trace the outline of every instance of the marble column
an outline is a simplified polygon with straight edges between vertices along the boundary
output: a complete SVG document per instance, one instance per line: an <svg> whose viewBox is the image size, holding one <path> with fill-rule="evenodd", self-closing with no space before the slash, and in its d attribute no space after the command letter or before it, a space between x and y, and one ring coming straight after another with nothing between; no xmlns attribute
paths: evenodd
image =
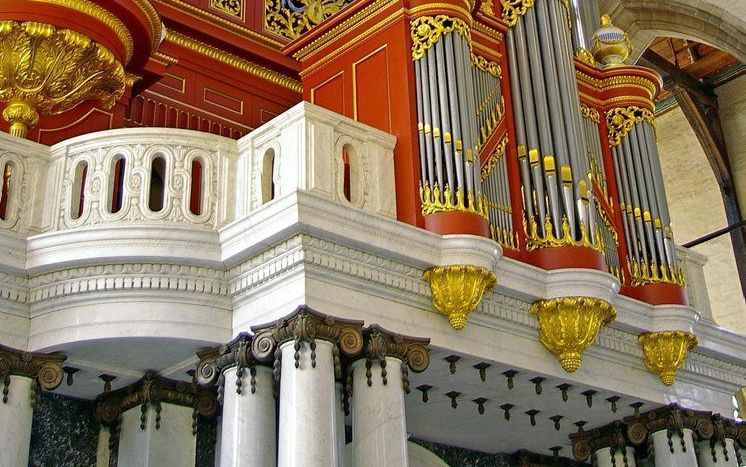
<svg viewBox="0 0 746 467"><path fill-rule="evenodd" d="M237 376L237 366L224 369L223 407L219 449L220 455L218 466L231 467L269 467L277 465L276 416L272 370L267 367L258 365L252 368L242 368L240 377Z"/></svg>
<svg viewBox="0 0 746 467"><path fill-rule="evenodd" d="M654 455L654 463L656 467L697 467L697 459L693 443L692 430L688 428L684 428L679 430L666 429L654 432L652 435Z"/></svg>
<svg viewBox="0 0 746 467"><path fill-rule="evenodd" d="M404 400L404 391L402 385L402 360L386 356L383 360L360 359L353 364L353 388L352 407L354 467L401 466L408 467L407 433Z"/></svg>
<svg viewBox="0 0 746 467"><path fill-rule="evenodd" d="M739 467L738 458L736 450L737 448L732 438L725 438L720 441L703 440L697 443L697 459L700 467Z"/></svg>
<svg viewBox="0 0 746 467"><path fill-rule="evenodd" d="M162 402L152 402L133 407L123 412L119 437L118 462L118 467L181 467L195 464L196 452L196 437L192 429L193 416L193 408Z"/></svg>
<svg viewBox="0 0 746 467"><path fill-rule="evenodd" d="M0 381L4 388L3 395L3 401L0 405L0 419L2 426L0 430L3 434L0 438L0 466L7 467L24 467L28 466L33 412L32 399L35 395L36 380L29 377L11 375L6 377L4 382Z"/></svg>
<svg viewBox="0 0 746 467"><path fill-rule="evenodd" d="M282 366L280 384L279 450L278 463L280 467L340 466L341 453L338 452L338 435L338 425L336 421L335 373L333 354L334 343L323 340L314 340L314 350L309 343L289 341L280 346Z"/></svg>
<svg viewBox="0 0 746 467"><path fill-rule="evenodd" d="M341 382L337 382L335 386L335 416L337 451L340 454L338 462L338 467L345 467L346 463L346 438L345 415L345 411L343 403L343 386Z"/></svg>
<svg viewBox="0 0 746 467"><path fill-rule="evenodd" d="M623 449L617 449L612 452L612 450L609 446L595 451L595 461L594 465L598 467L636 467L636 463L634 453L634 449L630 447L626 447Z"/></svg>
<svg viewBox="0 0 746 467"><path fill-rule="evenodd" d="M97 440L96 467L109 467L110 459L110 446L111 432L109 427L105 425L100 425L99 432Z"/></svg>

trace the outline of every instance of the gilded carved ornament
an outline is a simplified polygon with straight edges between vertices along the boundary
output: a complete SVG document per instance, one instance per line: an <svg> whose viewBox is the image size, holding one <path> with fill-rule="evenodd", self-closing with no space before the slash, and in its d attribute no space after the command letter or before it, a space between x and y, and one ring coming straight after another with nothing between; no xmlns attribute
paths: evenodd
<svg viewBox="0 0 746 467"><path fill-rule="evenodd" d="M630 260L628 257L627 262L630 273L632 286L636 287L656 283L669 283L682 287L686 287L686 277L682 266L674 267L663 264L658 265L654 262L649 263L645 260Z"/></svg>
<svg viewBox="0 0 746 467"><path fill-rule="evenodd" d="M447 186L442 192L437 182L432 189L427 183L423 188L420 184L420 191L422 210L423 216L444 212L461 211L476 214L486 219L488 218L488 214L486 197L478 193L476 197L470 191L465 195L463 189L458 189L455 193Z"/></svg>
<svg viewBox="0 0 746 467"><path fill-rule="evenodd" d="M492 289L497 281L496 275L485 268L469 265L452 265L431 268L424 272L423 279L430 283L432 294L432 304L436 310L447 317L452 328L458 330L465 328L468 316L482 300L484 293Z"/></svg>
<svg viewBox="0 0 746 467"><path fill-rule="evenodd" d="M598 227L596 227L595 237L595 241L591 239L588 228L584 222L580 223L579 229L581 236L579 240L575 240L572 235L569 222L566 216L563 216L561 227L561 233L556 236L553 230L554 228L551 216L548 213L545 218L544 227L544 235L539 230L539 226L537 222L532 219L530 227L524 217L523 222L524 230L526 234L527 250L532 251L547 248L556 248L569 246L590 248L603 254L604 250L604 243Z"/></svg>
<svg viewBox="0 0 746 467"><path fill-rule="evenodd" d="M638 340L642 347L645 358L645 364L650 370L659 375L662 383L667 386L674 385L676 372L684 363L689 351L696 347L698 343L698 339L691 333L680 331L660 331L656 332L646 333L639 336Z"/></svg>
<svg viewBox="0 0 746 467"><path fill-rule="evenodd" d="M623 138L633 129L636 124L646 121L655 129L654 113L650 110L634 106L620 107L609 110L606 114L606 121L609 133L609 143L613 148L621 144Z"/></svg>
<svg viewBox="0 0 746 467"><path fill-rule="evenodd" d="M502 8L502 17L509 27L513 27L522 16L525 15L529 8L533 7L535 3L535 0L501 0Z"/></svg>
<svg viewBox="0 0 746 467"><path fill-rule="evenodd" d="M469 27L463 20L443 15L435 16L424 16L416 18L411 24L411 37L413 42L412 49L412 57L415 61L421 59L430 48L439 41L442 36L449 34L455 31L462 35L467 42L471 47L471 35Z"/></svg>
<svg viewBox="0 0 746 467"><path fill-rule="evenodd" d="M595 340L601 327L608 325L616 318L616 311L614 307L604 300L587 297L563 297L535 302L530 308L530 312L538 317L540 330L540 341L546 348L557 356L563 369L570 373L574 372L581 366L582 354Z"/></svg>
<svg viewBox="0 0 746 467"><path fill-rule="evenodd" d="M0 345L0 379L3 384L3 403L7 403L11 383L10 376L21 376L35 379L41 388L50 391L59 387L63 380L62 362L67 358L61 355L22 352Z"/></svg>
<svg viewBox="0 0 746 467"><path fill-rule="evenodd" d="M264 21L265 29L292 40L298 38L303 34L340 11L345 6L352 0L264 0Z"/></svg>
<svg viewBox="0 0 746 467"><path fill-rule="evenodd" d="M37 124L40 115L55 115L68 111L84 101L98 100L103 108L110 109L124 93L126 77L122 66L110 51L77 32L65 29L58 29L48 24L29 22L1 21L0 28L0 100L7 104L2 116L10 123L10 134L24 138L28 130Z"/></svg>

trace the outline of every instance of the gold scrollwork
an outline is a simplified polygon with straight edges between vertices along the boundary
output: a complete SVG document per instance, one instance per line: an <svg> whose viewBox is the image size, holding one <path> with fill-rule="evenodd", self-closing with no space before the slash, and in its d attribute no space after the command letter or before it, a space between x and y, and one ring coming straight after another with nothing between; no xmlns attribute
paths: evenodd
<svg viewBox="0 0 746 467"><path fill-rule="evenodd" d="M435 16L424 16L417 18L411 23L412 55L413 60L418 60L422 58L427 50L440 40L441 37L454 31L460 33L471 45L471 35L469 27L463 20L443 15Z"/></svg>
<svg viewBox="0 0 746 467"><path fill-rule="evenodd" d="M689 351L698 345L698 339L694 335L687 332L679 331L661 331L657 332L645 333L639 336L638 340L642 347L645 357L645 365L652 371L659 375L662 383L667 386L674 385L676 372L683 364Z"/></svg>
<svg viewBox="0 0 746 467"><path fill-rule="evenodd" d="M621 144L623 138L633 129L635 125L643 121L647 121L654 129L655 126L654 115L652 111L635 106L630 106L625 108L621 107L610 109L606 115L606 121L609 133L609 143L613 148Z"/></svg>
<svg viewBox="0 0 746 467"><path fill-rule="evenodd" d="M490 173L499 160L505 155L507 147L509 140L507 133L498 143L493 151L481 169L481 179L484 180Z"/></svg>
<svg viewBox="0 0 746 467"><path fill-rule="evenodd" d="M530 8L534 6L535 0L501 0L502 7L502 16L504 21L511 27L515 26L519 18L523 16L528 10Z"/></svg>
<svg viewBox="0 0 746 467"><path fill-rule="evenodd" d="M480 302L485 292L493 288L497 280L494 273L484 268L470 265L452 265L450 266L436 267L426 270L423 274L423 279L430 283L433 298L432 302L435 309L442 314L448 317L449 323L453 329L460 330L465 327L467 320L467 315L473 311Z"/></svg>
<svg viewBox="0 0 746 467"><path fill-rule="evenodd" d="M580 367L583 352L594 342L601 327L610 324L616 317L617 313L614 307L604 300L587 297L564 297L547 300L541 300L532 304L529 311L538 317L540 329L540 341L546 348L557 356L563 369L571 374Z"/></svg>
<svg viewBox="0 0 746 467"><path fill-rule="evenodd" d="M56 28L49 24L30 22L1 21L0 26L0 86L0 101L8 103L3 116L10 124L10 133L19 137L25 137L28 129L36 125L40 115L55 115L70 110L83 101L98 100L105 109L111 108L122 95L125 88L125 75L122 65L109 50L87 37L72 30Z"/></svg>
<svg viewBox="0 0 746 467"><path fill-rule="evenodd" d="M210 0L210 7L228 15L241 19L243 16L243 4L242 0Z"/></svg>
<svg viewBox="0 0 746 467"><path fill-rule="evenodd" d="M294 8L290 8L284 5L282 0L265 0L264 24L266 29L292 40L297 38L319 24L340 11L345 6L352 0L289 0Z"/></svg>
<svg viewBox="0 0 746 467"><path fill-rule="evenodd" d="M600 122L600 115L598 111L594 108L588 106L582 103L580 107L582 117L590 120L597 124L601 123Z"/></svg>
<svg viewBox="0 0 746 467"><path fill-rule="evenodd" d="M580 226L581 240L574 240L567 217L563 216L561 229L563 234L559 237L554 234L551 216L547 215L545 219L544 228L546 234L544 237L539 231L539 227L537 221L532 221L529 229L525 217L523 223L527 238L527 251L533 251L545 248L554 248L570 246L591 248L603 254L604 248L604 243L597 227L596 228L595 242L591 240L588 228L585 223L581 222Z"/></svg>
<svg viewBox="0 0 746 467"><path fill-rule="evenodd" d="M428 183L424 187L420 184L420 192L423 216L444 212L459 211L473 213L488 219L486 200L479 192L476 196L470 191L465 196L464 189L459 189L454 193L447 185L443 191L437 183L431 188Z"/></svg>
<svg viewBox="0 0 746 467"><path fill-rule="evenodd" d="M488 73L494 77L499 78L502 76L502 71L500 66L498 63L487 60L485 57L471 53L472 63L479 69L483 71Z"/></svg>
<svg viewBox="0 0 746 467"><path fill-rule="evenodd" d="M596 61L593 55L589 50L582 47L580 47L575 50L574 54L577 59L581 62L592 67L596 67Z"/></svg>

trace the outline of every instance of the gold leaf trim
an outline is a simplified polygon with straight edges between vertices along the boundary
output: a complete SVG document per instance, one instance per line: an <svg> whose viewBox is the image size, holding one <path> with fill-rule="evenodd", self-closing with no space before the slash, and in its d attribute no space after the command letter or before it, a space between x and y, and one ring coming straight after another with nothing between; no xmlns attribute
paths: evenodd
<svg viewBox="0 0 746 467"><path fill-rule="evenodd" d="M431 215L441 212L447 212L456 211L474 213L488 220L486 201L485 197L479 193L475 196L472 192L468 192L465 196L463 189L459 189L454 193L447 185L443 191L437 183L431 188L428 183L424 187L420 184L420 193L422 205L422 212L423 216Z"/></svg>
<svg viewBox="0 0 746 467"><path fill-rule="evenodd" d="M289 77L252 62L243 59L197 40L173 31L168 31L165 40L179 46L208 57L259 78L299 93L302 92L302 86L300 82Z"/></svg>
<svg viewBox="0 0 746 467"><path fill-rule="evenodd" d="M609 133L609 143L613 148L621 144L623 138L633 129L636 124L646 121L655 129L655 121L653 111L635 106L630 106L625 108L620 107L609 110L606 115L606 121Z"/></svg>
<svg viewBox="0 0 746 467"><path fill-rule="evenodd" d="M412 49L412 57L415 61L421 59L427 51L445 35L455 31L461 34L471 45L471 36L469 27L463 20L443 15L435 16L424 16L416 18L411 24L411 37L413 42Z"/></svg>

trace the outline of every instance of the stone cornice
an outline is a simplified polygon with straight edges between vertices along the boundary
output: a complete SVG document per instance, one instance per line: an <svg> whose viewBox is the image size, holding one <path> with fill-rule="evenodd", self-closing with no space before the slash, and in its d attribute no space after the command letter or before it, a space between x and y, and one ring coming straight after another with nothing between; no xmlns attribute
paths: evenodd
<svg viewBox="0 0 746 467"><path fill-rule="evenodd" d="M152 372L148 372L141 380L126 387L99 395L96 400L97 404L96 414L103 425L117 425L120 420L122 413L140 405L143 411L141 429L145 428L147 406L151 404L155 406L157 414L156 429L159 425L161 404L165 403L194 408L195 412L205 416L212 416L217 408L215 393L209 389L197 387L196 384L173 380L162 377Z"/></svg>
<svg viewBox="0 0 746 467"><path fill-rule="evenodd" d="M63 379L62 363L67 358L63 355L47 354L28 352L23 352L0 345L0 377L3 381L4 387L4 393L3 402L7 402L7 391L10 383L9 376L21 376L36 379L41 388L48 390L54 390L61 384Z"/></svg>

